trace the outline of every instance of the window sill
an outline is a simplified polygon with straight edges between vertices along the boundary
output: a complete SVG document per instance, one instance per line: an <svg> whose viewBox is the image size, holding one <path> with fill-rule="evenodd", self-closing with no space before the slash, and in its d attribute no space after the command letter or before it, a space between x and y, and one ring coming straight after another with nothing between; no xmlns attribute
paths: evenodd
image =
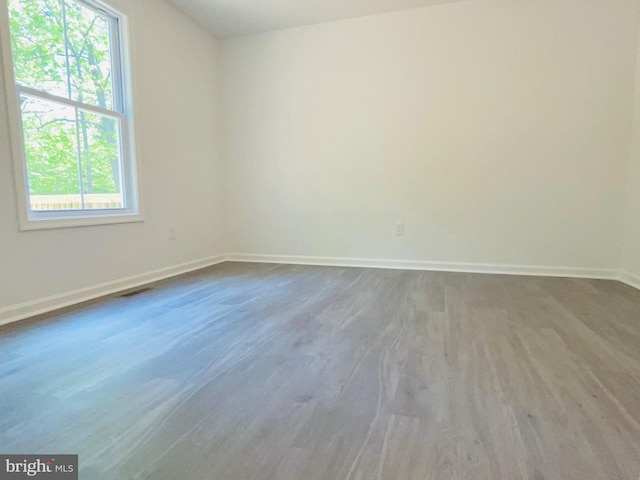
<svg viewBox="0 0 640 480"><path fill-rule="evenodd" d="M129 213L125 214L94 215L90 216L68 218L32 219L31 220L21 219L20 224L20 231L28 231L54 229L72 228L90 226L107 225L131 223L139 223L144 221L144 217L139 214L132 214Z"/></svg>

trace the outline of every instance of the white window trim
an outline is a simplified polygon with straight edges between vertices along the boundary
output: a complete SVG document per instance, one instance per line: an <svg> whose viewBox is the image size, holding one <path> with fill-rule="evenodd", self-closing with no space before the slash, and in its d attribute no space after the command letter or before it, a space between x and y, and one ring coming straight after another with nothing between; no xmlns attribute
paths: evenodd
<svg viewBox="0 0 640 480"><path fill-rule="evenodd" d="M117 92L122 98L122 113L106 111L95 106L94 111L123 119L122 138L123 167L129 170L123 177L125 187L124 196L129 205L123 209L109 209L54 211L39 212L31 211L28 202L27 175L18 97L21 91L28 94L30 89L17 86L14 73L9 26L8 0L0 0L0 63L4 74L0 76L3 81L7 105L10 148L13 168L19 228L23 231L140 222L144 220L142 213L142 204L136 159L131 77L131 65L128 21L126 16L100 0L80 0L89 7L103 12L118 19L118 34L117 45L111 46L118 49L118 60L114 66L120 70L122 92ZM38 91L38 96L56 101L57 97ZM86 105L69 100L64 100L71 105L76 104L84 109L88 109Z"/></svg>

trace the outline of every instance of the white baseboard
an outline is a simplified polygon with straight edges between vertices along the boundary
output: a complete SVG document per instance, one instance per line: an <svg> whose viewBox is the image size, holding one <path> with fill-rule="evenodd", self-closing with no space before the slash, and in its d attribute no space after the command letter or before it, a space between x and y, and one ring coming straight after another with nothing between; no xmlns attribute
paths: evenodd
<svg viewBox="0 0 640 480"><path fill-rule="evenodd" d="M491 264L436 262L401 260L303 256L248 254L222 254L216 256L185 263L106 283L36 300L8 306L0 309L0 326L111 294L218 264L226 261L328 266L415 270L516 275L619 280L640 290L640 277L630 273L607 269Z"/></svg>
<svg viewBox="0 0 640 480"><path fill-rule="evenodd" d="M227 256L223 254L153 271L73 291L36 300L8 306L0 309L0 326L38 315L111 294L193 271L224 262Z"/></svg>
<svg viewBox="0 0 640 480"><path fill-rule="evenodd" d="M530 266L499 264L462 263L375 259L332 257L294 256L250 254L227 254L227 261L269 263L332 266L414 270L495 274L562 277L598 279L619 279L619 272L612 269L603 269L564 267Z"/></svg>
<svg viewBox="0 0 640 480"><path fill-rule="evenodd" d="M619 280L628 285L635 288L640 290L640 276L627 272L624 271L619 273Z"/></svg>

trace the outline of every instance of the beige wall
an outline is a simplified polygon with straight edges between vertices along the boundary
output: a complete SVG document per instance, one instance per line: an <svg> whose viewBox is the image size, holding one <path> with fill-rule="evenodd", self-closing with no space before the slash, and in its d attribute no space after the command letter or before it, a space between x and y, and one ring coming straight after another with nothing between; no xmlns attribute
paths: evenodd
<svg viewBox="0 0 640 480"><path fill-rule="evenodd" d="M636 88L633 104L635 108L634 113L632 146L631 151L631 159L628 172L628 191L626 215L626 225L624 249L624 257L622 265L623 272L627 276L626 280L640 288L640 44L639 44L637 61Z"/></svg>
<svg viewBox="0 0 640 480"><path fill-rule="evenodd" d="M521 265L624 270L640 276L640 100L637 96L631 171L629 165L637 32L637 0L465 0L445 5L233 39L218 42L161 0L113 0L114 5L130 16L137 143L145 223L19 233L8 143L5 96L0 90L0 323L7 307L158 270L228 252ZM396 238L393 224L400 219L406 223L406 235ZM169 226L177 226L178 240L169 240ZM222 104L218 109L218 76Z"/></svg>
<svg viewBox="0 0 640 480"><path fill-rule="evenodd" d="M29 232L19 233L8 145L5 91L0 92L0 308L144 273L225 252L222 234L222 205L219 157L217 153L218 132L217 123L216 68L217 46L215 40L172 7L159 0L117 1L110 2L130 17L137 153L144 204L145 223ZM171 241L168 233L170 224L177 226L177 240Z"/></svg>
<svg viewBox="0 0 640 480"><path fill-rule="evenodd" d="M633 161L630 172L631 174L629 185L629 197L627 213L627 228L625 240L625 255L623 265L623 271L627 274L636 277L627 279L640 287L640 149L634 149ZM637 130L636 134L640 134Z"/></svg>
<svg viewBox="0 0 640 480"><path fill-rule="evenodd" d="M588 268L618 268L621 256L637 29L634 0L469 0L415 10L294 29L224 41L221 50L221 76L228 210L232 246L238 253L351 257ZM394 237L394 221L406 221L406 235Z"/></svg>

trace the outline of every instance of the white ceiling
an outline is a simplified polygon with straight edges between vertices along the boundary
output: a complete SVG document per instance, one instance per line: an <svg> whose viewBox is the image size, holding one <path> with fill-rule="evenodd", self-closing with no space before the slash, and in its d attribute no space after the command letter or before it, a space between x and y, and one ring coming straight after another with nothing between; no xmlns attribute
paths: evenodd
<svg viewBox="0 0 640 480"><path fill-rule="evenodd" d="M225 37L250 34L286 28L396 11L452 2L457 0L167 0L206 28L218 37Z"/></svg>

